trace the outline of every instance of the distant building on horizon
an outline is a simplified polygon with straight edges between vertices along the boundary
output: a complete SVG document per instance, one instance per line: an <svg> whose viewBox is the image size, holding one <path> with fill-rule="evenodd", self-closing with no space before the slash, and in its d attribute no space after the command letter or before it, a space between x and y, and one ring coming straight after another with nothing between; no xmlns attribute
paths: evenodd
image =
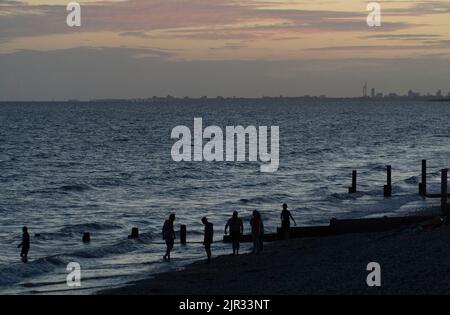
<svg viewBox="0 0 450 315"><path fill-rule="evenodd" d="M389 93L388 96L390 98L396 98L400 96L398 94L393 92L394 93Z"/></svg>
<svg viewBox="0 0 450 315"><path fill-rule="evenodd" d="M413 90L409 90L408 92L408 96L409 98L413 98L420 97L421 94L418 92L414 92Z"/></svg>
<svg viewBox="0 0 450 315"><path fill-rule="evenodd" d="M371 88L371 97L374 98L375 98L376 94L376 92L375 88Z"/></svg>

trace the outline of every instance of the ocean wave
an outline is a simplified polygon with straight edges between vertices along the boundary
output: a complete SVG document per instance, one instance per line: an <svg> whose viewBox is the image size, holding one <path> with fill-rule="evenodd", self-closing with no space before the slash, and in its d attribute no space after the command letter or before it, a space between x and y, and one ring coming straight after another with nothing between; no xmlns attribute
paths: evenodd
<svg viewBox="0 0 450 315"><path fill-rule="evenodd" d="M370 164L368 168L373 171L377 171L382 172L386 171L386 166L382 164Z"/></svg>
<svg viewBox="0 0 450 315"><path fill-rule="evenodd" d="M419 182L418 176L412 176L404 180L405 183L410 184L418 184Z"/></svg>
<svg viewBox="0 0 450 315"><path fill-rule="evenodd" d="M112 180L102 180L95 183L94 187L100 188L111 187L115 187L125 185L129 185L129 183L125 183L124 181L115 179L110 179Z"/></svg>
<svg viewBox="0 0 450 315"><path fill-rule="evenodd" d="M335 202L335 201L352 200L356 199L363 196L365 194L362 192L356 192L356 193L349 194L351 193L334 193L326 197L326 201Z"/></svg>
<svg viewBox="0 0 450 315"><path fill-rule="evenodd" d="M116 254L123 254L131 252L141 248L140 242L136 242L128 240L121 243L102 247L83 250L78 251L73 253L73 256L81 258L101 258L109 255Z"/></svg>
<svg viewBox="0 0 450 315"><path fill-rule="evenodd" d="M116 243L111 245L101 247L91 248L84 249L73 253L71 255L82 258L100 258L114 254L123 254L131 252L140 249L145 244L150 244L153 239L152 233L141 233L138 239L129 239L122 241Z"/></svg>
<svg viewBox="0 0 450 315"><path fill-rule="evenodd" d="M10 161L13 159L9 156L4 154L0 154L0 163Z"/></svg>
<svg viewBox="0 0 450 315"><path fill-rule="evenodd" d="M71 185L64 185L60 187L59 186L59 190L66 191L72 191L81 192L92 189L92 187L88 185L84 184L75 184Z"/></svg>
<svg viewBox="0 0 450 315"><path fill-rule="evenodd" d="M79 234L85 232L106 231L110 230L119 229L122 227L120 225L105 223L83 223L81 224L71 225L65 226L58 230L54 232L43 232L37 233L36 237L42 240L52 240L60 238L72 237Z"/></svg>
<svg viewBox="0 0 450 315"><path fill-rule="evenodd" d="M435 134L430 137L434 138L449 138L450 136L450 134Z"/></svg>
<svg viewBox="0 0 450 315"><path fill-rule="evenodd" d="M38 158L47 159L51 157L51 154L49 153L42 152L38 152L32 155L33 158Z"/></svg>
<svg viewBox="0 0 450 315"><path fill-rule="evenodd" d="M64 238L73 237L73 233L69 232L38 232L40 233L35 233L35 237L39 239L40 240L52 240Z"/></svg>
<svg viewBox="0 0 450 315"><path fill-rule="evenodd" d="M275 194L269 195L259 196L248 198L243 198L239 199L239 203L245 204L250 203L258 204L262 203L266 203L275 201L284 200L288 200L291 196L287 194L282 194L278 193L280 194Z"/></svg>
<svg viewBox="0 0 450 315"><path fill-rule="evenodd" d="M126 142L130 141L130 139L125 137L123 138L116 138L111 141L115 142Z"/></svg>
<svg viewBox="0 0 450 315"><path fill-rule="evenodd" d="M71 162L56 161L58 162L53 162L52 165L53 166L57 168L61 168L77 166L81 164L80 162L76 162L70 161Z"/></svg>
<svg viewBox="0 0 450 315"><path fill-rule="evenodd" d="M11 210L6 208L2 206L0 206L0 213L7 212L11 211Z"/></svg>
<svg viewBox="0 0 450 315"><path fill-rule="evenodd" d="M6 267L0 268L0 285L9 285L21 282L27 278L36 276L52 272L57 268L64 268L70 261L76 261L80 258L102 258L111 255L128 253L139 249L146 244L151 244L153 237L151 233L141 233L139 239L133 240L127 239L108 246L87 248L85 249L69 253L58 254L37 259L24 264L25 263L17 263Z"/></svg>
<svg viewBox="0 0 450 315"><path fill-rule="evenodd" d="M28 277L34 276L47 273L53 271L55 268L66 265L70 260L63 256L55 255L51 256L42 258L29 262L25 264L21 263L14 264L10 266L6 267L0 269L0 285L9 285L20 282L24 279Z"/></svg>
<svg viewBox="0 0 450 315"><path fill-rule="evenodd" d="M59 233L77 233L88 232L97 231L108 230L117 229L121 228L121 226L116 224L106 223L90 222L92 223L82 223L73 225L69 225L64 227L60 229Z"/></svg>

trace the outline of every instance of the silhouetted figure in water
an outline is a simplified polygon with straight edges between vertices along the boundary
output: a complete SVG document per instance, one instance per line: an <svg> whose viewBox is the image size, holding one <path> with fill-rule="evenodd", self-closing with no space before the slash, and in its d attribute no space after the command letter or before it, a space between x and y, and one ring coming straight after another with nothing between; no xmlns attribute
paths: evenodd
<svg viewBox="0 0 450 315"><path fill-rule="evenodd" d="M18 248L21 248L21 252L20 256L21 256L23 262L25 263L28 261L27 257L30 247L30 237L28 233L28 230L26 226L25 225L22 229L23 233L22 237L22 241L18 246Z"/></svg>
<svg viewBox="0 0 450 315"><path fill-rule="evenodd" d="M281 220L281 229L282 235L284 239L288 239L289 237L290 224L290 220L291 218L294 223L295 226L296 224L295 220L292 216L290 212L286 203L284 203L282 207L283 207L283 209L280 216Z"/></svg>
<svg viewBox="0 0 450 315"><path fill-rule="evenodd" d="M164 222L163 230L162 231L164 241L165 239L166 247L166 253L163 257L164 260L170 260L170 252L172 251L174 244L175 237L174 224L175 218L175 214L170 214L169 219Z"/></svg>
<svg viewBox="0 0 450 315"><path fill-rule="evenodd" d="M259 253L260 251L261 228L261 218L258 211L254 209L253 214L253 215L250 221L251 229L252 233L253 247L252 253Z"/></svg>
<svg viewBox="0 0 450 315"><path fill-rule="evenodd" d="M255 210L256 211L256 215L259 217L260 223L260 230L259 247L259 248L260 253L263 249L264 241L263 242L264 234L264 226L262 217L259 211Z"/></svg>
<svg viewBox="0 0 450 315"><path fill-rule="evenodd" d="M211 263L211 245L213 241L213 224L209 222L208 221L206 217L202 217L202 222L204 225L204 242L203 242L207 256L207 263Z"/></svg>
<svg viewBox="0 0 450 315"><path fill-rule="evenodd" d="M243 225L242 221L238 216L238 212L234 210L232 217L228 221L225 227L225 233L226 235L229 227L230 229L230 234L232 242L233 251L233 255L238 255L239 253L240 241L240 237L243 232Z"/></svg>

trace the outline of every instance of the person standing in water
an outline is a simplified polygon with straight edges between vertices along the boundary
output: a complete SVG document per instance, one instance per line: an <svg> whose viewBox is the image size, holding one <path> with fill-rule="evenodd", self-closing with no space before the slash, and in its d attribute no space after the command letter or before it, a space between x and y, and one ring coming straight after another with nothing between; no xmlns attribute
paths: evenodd
<svg viewBox="0 0 450 315"><path fill-rule="evenodd" d="M26 226L25 225L22 229L23 233L22 237L22 241L18 246L18 248L21 248L20 258L21 257L23 262L25 263L28 261L27 257L30 247L30 237L28 233L28 230Z"/></svg>
<svg viewBox="0 0 450 315"><path fill-rule="evenodd" d="M232 242L233 251L233 255L237 255L239 254L240 242L240 237L243 232L243 225L242 221L238 216L238 212L234 210L232 217L227 222L224 233L227 234L228 230L229 227L230 230L230 234Z"/></svg>
<svg viewBox="0 0 450 315"><path fill-rule="evenodd" d="M294 223L295 227L296 225L295 219L292 216L290 212L286 203L284 203L282 207L283 209L280 216L281 220L281 229L284 240L289 238L290 222L291 218Z"/></svg>
<svg viewBox="0 0 450 315"><path fill-rule="evenodd" d="M169 219L164 222L162 233L166 244L166 253L163 257L164 260L170 260L170 252L172 251L174 244L175 237L174 224L175 218L175 214L170 214Z"/></svg>
<svg viewBox="0 0 450 315"><path fill-rule="evenodd" d="M204 242L203 242L207 256L207 263L209 264L211 261L211 245L213 241L213 224L209 222L208 221L206 217L203 217L201 221L204 225Z"/></svg>
<svg viewBox="0 0 450 315"><path fill-rule="evenodd" d="M260 229L259 246L259 251L261 252L263 251L264 241L264 225L262 217L260 212L256 210L255 210L258 217L260 221Z"/></svg>
<svg viewBox="0 0 450 315"><path fill-rule="evenodd" d="M260 216L257 210L253 210L253 215L250 221L251 229L252 233L253 247L252 253L258 253L260 252L260 248L261 228L261 221Z"/></svg>

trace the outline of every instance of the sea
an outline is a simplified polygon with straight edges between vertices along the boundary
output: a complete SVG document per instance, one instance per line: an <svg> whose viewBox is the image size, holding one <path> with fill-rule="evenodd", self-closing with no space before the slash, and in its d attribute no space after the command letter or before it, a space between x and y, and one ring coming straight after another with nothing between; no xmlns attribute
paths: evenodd
<svg viewBox="0 0 450 315"><path fill-rule="evenodd" d="M396 101L271 98L267 99L163 99L148 101L38 102L2 102L0 108L0 294L91 294L103 289L113 288L166 271L183 269L187 264L205 259L202 237L203 227L200 219L206 215L214 225L213 255L230 254L230 245L222 243L224 225L235 209L244 221L244 232L250 232L249 220L253 210L261 211L267 233L277 231L282 203L287 203L298 226L328 224L331 218L357 218L401 215L439 205L439 199L423 199L417 194L422 159L428 159L428 191L439 193L440 169L450 167L450 102ZM194 118L202 118L204 126L279 126L279 169L272 173L261 172L259 161L174 161L170 152L176 140L171 138L173 128L184 125L193 130ZM187 226L187 245L180 245L178 236L170 263L162 260L165 246L161 236L162 225L171 212L176 214L175 229L182 224ZM31 246L28 263L22 263L19 256L22 226L27 226L31 237ZM71 261L80 264L81 286L69 286L67 280L70 271L66 268ZM393 197L383 197L383 186L386 181L386 165L392 165ZM352 170L358 170L358 193L348 194ZM137 240L127 239L133 227L138 227L141 237ZM83 232L91 232L91 243L82 243ZM252 244L243 244L242 252L250 251Z"/></svg>

